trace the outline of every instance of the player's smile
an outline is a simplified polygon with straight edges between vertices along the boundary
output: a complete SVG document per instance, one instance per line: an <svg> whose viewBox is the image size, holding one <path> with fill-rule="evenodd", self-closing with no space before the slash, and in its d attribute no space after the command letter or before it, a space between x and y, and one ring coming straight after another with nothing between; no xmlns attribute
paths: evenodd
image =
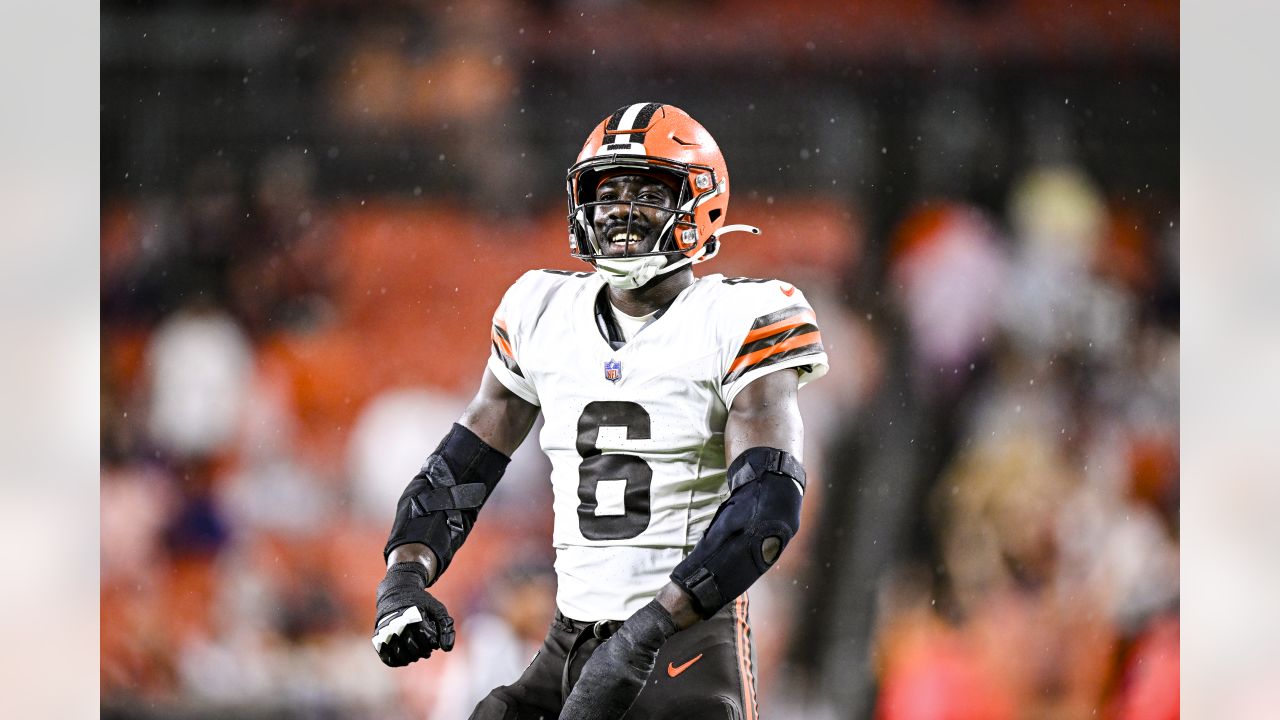
<svg viewBox="0 0 1280 720"><path fill-rule="evenodd" d="M611 256L634 255L640 253L652 251L657 239L655 231L644 224L633 221L629 229L625 223L607 226L603 235L605 239L602 250L605 255Z"/></svg>

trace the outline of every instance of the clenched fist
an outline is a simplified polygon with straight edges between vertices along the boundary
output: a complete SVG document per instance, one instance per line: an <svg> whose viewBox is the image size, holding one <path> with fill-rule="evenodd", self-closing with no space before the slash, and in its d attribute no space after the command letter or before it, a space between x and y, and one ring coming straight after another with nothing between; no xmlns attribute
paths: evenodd
<svg viewBox="0 0 1280 720"><path fill-rule="evenodd" d="M374 647L382 661L388 666L399 667L429 656L436 649L450 652L455 642L454 620L443 605L425 590L430 578L423 563L412 561L392 563L377 589L377 606L375 632L372 639Z"/></svg>

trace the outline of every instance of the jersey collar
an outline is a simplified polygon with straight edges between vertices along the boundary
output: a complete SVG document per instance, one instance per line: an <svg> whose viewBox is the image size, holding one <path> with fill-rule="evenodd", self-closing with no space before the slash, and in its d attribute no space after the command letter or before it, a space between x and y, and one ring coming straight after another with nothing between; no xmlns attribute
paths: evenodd
<svg viewBox="0 0 1280 720"><path fill-rule="evenodd" d="M622 348L626 343L617 322L610 302L607 295L607 285L602 283L596 294L594 309L595 324L603 339L616 351ZM697 277L694 282L680 292L665 305L659 308L645 324L636 332L642 332L664 315L681 298L693 287L697 284Z"/></svg>

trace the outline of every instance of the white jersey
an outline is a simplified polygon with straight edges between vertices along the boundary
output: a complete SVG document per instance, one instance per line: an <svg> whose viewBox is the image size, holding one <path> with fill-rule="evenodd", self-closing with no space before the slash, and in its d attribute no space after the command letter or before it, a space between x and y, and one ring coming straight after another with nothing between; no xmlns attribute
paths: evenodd
<svg viewBox="0 0 1280 720"><path fill-rule="evenodd" d="M799 290L783 282L711 275L699 278L625 344L611 343L596 310L604 283L595 273L538 270L526 273L507 292L495 314L489 370L511 391L541 408L545 419L539 442L552 464L558 607L567 616L578 620L625 619L653 598L673 570L703 535L719 505L728 495L724 435L728 411L741 389L760 376L788 368L798 369L800 385L824 375L828 366L813 311Z"/></svg>

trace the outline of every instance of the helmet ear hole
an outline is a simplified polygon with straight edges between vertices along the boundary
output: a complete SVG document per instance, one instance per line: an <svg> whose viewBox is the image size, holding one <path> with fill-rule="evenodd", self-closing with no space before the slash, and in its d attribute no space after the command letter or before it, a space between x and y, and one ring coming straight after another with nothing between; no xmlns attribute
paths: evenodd
<svg viewBox="0 0 1280 720"><path fill-rule="evenodd" d="M714 223L721 217L722 213L721 209L717 208L715 209L711 209L708 214L710 221Z"/></svg>

